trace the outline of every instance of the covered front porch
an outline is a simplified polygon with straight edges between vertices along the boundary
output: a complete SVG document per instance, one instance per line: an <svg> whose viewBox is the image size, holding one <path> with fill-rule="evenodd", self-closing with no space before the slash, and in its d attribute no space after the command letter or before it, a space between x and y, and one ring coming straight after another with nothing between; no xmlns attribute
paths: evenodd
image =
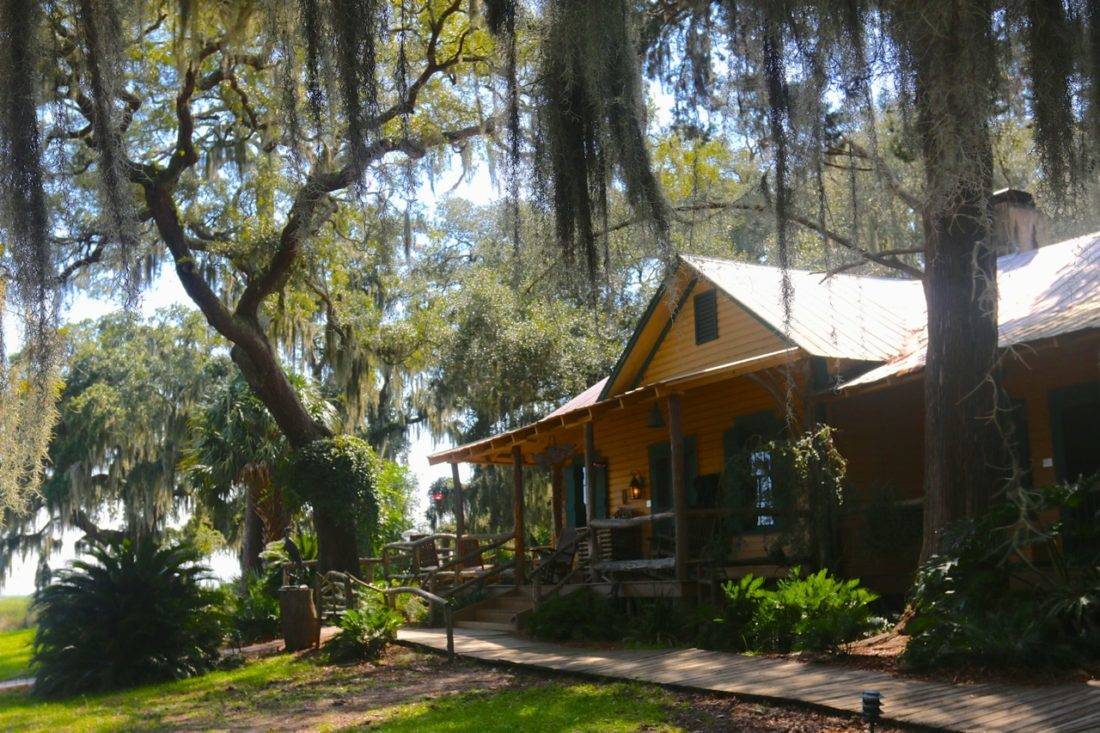
<svg viewBox="0 0 1100 733"><path fill-rule="evenodd" d="M533 601L581 585L618 596L708 596L722 579L744 572L772 574L784 571L775 561L779 520L800 510L767 501L767 478L761 475L747 500L729 502L722 477L729 452L755 434L781 430L787 379L805 380L807 370L796 349L786 349L711 367L627 391L613 397L600 396L605 384L600 382L534 424L430 456L431 464L449 463L452 467L454 536L437 535L413 541L471 550L447 552L458 592L477 583L528 587ZM469 556L488 540L466 534L460 463L511 467L513 522L502 567L457 581L460 573L480 565L480 556ZM554 543L546 547L530 547L524 482L532 467L544 470L549 479ZM735 537L727 536L731 517L742 531Z"/></svg>

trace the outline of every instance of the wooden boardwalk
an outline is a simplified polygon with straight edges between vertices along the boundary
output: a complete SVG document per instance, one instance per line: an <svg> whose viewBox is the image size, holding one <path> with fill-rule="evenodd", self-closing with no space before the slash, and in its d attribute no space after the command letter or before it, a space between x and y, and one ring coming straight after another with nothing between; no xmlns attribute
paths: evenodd
<svg viewBox="0 0 1100 733"><path fill-rule="evenodd" d="M623 649L587 649L534 641L495 631L462 629L455 630L455 650L459 655L475 659L562 672L639 681L781 701L792 701L846 713L859 712L861 690L877 690L883 695L884 715L888 720L950 730L973 731L1100 731L1100 686L1081 684L1030 687L1001 684L958 685L900 678L883 673L835 666L690 649L637 650ZM399 631L400 642L437 650L445 650L445 633L441 630L405 628Z"/></svg>

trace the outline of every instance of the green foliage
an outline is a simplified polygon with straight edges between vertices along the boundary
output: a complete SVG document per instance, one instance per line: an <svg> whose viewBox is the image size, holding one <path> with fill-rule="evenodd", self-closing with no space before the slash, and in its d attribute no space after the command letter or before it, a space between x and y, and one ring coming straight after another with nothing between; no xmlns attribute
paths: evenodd
<svg viewBox="0 0 1100 733"><path fill-rule="evenodd" d="M160 547L150 538L140 538L90 546L90 560L74 562L69 569L58 572L53 583L37 592L33 603L39 625L34 643L35 693L45 696L60 696L124 687L151 681L182 678L207 671L216 663L223 632L217 610L217 592L202 587L208 570L198 563L200 555L186 545Z"/></svg>
<svg viewBox="0 0 1100 733"><path fill-rule="evenodd" d="M569 594L550 599L542 603L526 620L526 631L536 638L552 641L613 641L621 638L623 619L609 600L587 588Z"/></svg>
<svg viewBox="0 0 1100 733"><path fill-rule="evenodd" d="M380 657L386 646L394 641L398 630L403 623L403 617L398 613L379 602L362 604L359 608L349 609L342 616L339 623L340 630L324 647L326 655L332 663L367 660L374 660Z"/></svg>
<svg viewBox="0 0 1100 733"><path fill-rule="evenodd" d="M28 596L10 596L8 597L0 597L0 632L30 628L34 623L34 618L30 608L32 599Z"/></svg>
<svg viewBox="0 0 1100 733"><path fill-rule="evenodd" d="M907 628L912 635L903 659L915 667L974 665L1042 667L1094 663L1100 658L1100 547L1095 520L1076 522L1067 517L1082 504L1087 492L1096 490L1095 478L1092 484L1051 487L1036 490L1016 489L1010 498L977 519L963 520L945 531L943 551L921 565L911 598L916 615ZM1053 515L1064 518L1052 523L1044 520Z"/></svg>
<svg viewBox="0 0 1100 733"><path fill-rule="evenodd" d="M244 588L238 583L226 584L222 589L229 638L235 645L240 646L275 638L279 632L279 601L267 586L266 578L258 575L249 575L244 580Z"/></svg>
<svg viewBox="0 0 1100 733"><path fill-rule="evenodd" d="M775 589L765 589L763 579L749 575L723 585L727 606L722 621L728 630L728 641L731 647L760 651L831 650L857 638L871 627L872 619L870 606L878 597L860 586L858 580L837 580L824 569L804 577L799 568L793 568L787 578L780 580Z"/></svg>
<svg viewBox="0 0 1100 733"><path fill-rule="evenodd" d="M30 667L35 632L34 628L23 628L19 630L0 632L0 681L32 676Z"/></svg>
<svg viewBox="0 0 1100 733"><path fill-rule="evenodd" d="M284 477L289 491L315 509L322 508L331 512L336 521L344 523L371 541L377 534L379 510L376 492L378 460L374 452L366 442L353 436L342 435L316 441L295 451L288 462Z"/></svg>
<svg viewBox="0 0 1100 733"><path fill-rule="evenodd" d="M373 538L373 545L364 545L364 551L374 555L378 554L382 545L400 540L402 532L412 527L412 495L416 488L416 478L408 468L395 462L377 458L375 493L378 509L378 526Z"/></svg>

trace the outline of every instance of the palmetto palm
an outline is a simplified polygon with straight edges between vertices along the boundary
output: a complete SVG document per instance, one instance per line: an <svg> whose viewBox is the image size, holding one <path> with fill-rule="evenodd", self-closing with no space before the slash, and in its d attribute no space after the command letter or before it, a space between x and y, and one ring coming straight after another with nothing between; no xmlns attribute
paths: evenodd
<svg viewBox="0 0 1100 733"><path fill-rule="evenodd" d="M241 545L242 572L259 569L259 555L265 544L281 537L289 519L281 488L274 479L275 467L289 449L287 441L261 401L254 395L241 375L234 375L215 390L193 420L191 426L192 444L185 453L182 464L201 501L210 508L217 527L229 537L237 537ZM323 398L312 384L301 378L292 381L314 418L323 423L331 423L335 415L332 405Z"/></svg>

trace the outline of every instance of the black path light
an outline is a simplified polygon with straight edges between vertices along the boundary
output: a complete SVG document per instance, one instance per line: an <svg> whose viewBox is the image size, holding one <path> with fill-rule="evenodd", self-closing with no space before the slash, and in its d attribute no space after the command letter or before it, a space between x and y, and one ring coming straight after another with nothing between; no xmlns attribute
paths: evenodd
<svg viewBox="0 0 1100 733"><path fill-rule="evenodd" d="M862 715L869 725L869 731L874 732L876 725L881 718L882 706L882 697L880 693L876 691L864 691L861 696L862 702Z"/></svg>

